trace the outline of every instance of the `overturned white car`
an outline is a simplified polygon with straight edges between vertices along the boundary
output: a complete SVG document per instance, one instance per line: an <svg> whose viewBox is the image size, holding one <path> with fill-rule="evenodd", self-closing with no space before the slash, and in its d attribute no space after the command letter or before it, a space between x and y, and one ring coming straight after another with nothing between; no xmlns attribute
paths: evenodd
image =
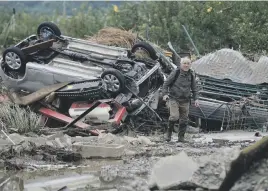
<svg viewBox="0 0 268 191"><path fill-rule="evenodd" d="M146 96L150 90L160 86L163 81L163 75L160 71L162 66L158 61L157 53L151 45L144 42L140 42L134 45L131 51L125 48L106 46L89 42L85 40L63 36L59 28L53 22L44 22L37 27L37 35L32 35L26 38L14 46L6 49L3 53L1 63L0 74L4 85L10 89L19 90L23 90L29 92L33 92L38 90L45 86L63 82L75 82L72 87L70 86L62 92L63 94L76 92L76 96L81 92L85 91L89 88L106 89L111 96L115 96L119 94L128 92L128 88L141 96ZM146 61L137 59L133 53L140 48L144 50L152 59ZM87 96L85 92L79 96Z"/></svg>

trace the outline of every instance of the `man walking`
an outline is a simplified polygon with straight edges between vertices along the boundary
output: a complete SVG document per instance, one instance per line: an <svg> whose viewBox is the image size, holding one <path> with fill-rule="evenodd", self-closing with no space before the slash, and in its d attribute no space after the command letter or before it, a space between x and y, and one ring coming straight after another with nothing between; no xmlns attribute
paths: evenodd
<svg viewBox="0 0 268 191"><path fill-rule="evenodd" d="M170 142L172 133L173 132L175 123L179 118L179 125L178 142L185 142L184 137L188 124L188 118L190 102L191 100L190 95L192 90L194 102L196 107L200 107L197 98L197 93L196 82L195 77L192 70L190 69L191 65L191 60L187 57L181 59L180 66L176 70L172 71L166 80L163 85L163 100L168 102L170 115L169 117L168 128L166 136L166 141Z"/></svg>

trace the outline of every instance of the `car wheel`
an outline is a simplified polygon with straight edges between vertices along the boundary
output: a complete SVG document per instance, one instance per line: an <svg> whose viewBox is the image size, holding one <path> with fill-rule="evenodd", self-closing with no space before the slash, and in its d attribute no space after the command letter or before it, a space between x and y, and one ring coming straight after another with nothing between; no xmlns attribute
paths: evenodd
<svg viewBox="0 0 268 191"><path fill-rule="evenodd" d="M51 22L44 22L40 24L37 29L37 33L41 38L46 39L50 39L50 37L55 36L59 37L61 36L61 32L57 25Z"/></svg>
<svg viewBox="0 0 268 191"><path fill-rule="evenodd" d="M125 87L125 78L121 72L115 69L106 69L101 75L101 77L107 85L107 90L112 93L116 94L121 92Z"/></svg>
<svg viewBox="0 0 268 191"><path fill-rule="evenodd" d="M137 43L132 47L131 51L132 53L136 53L137 51L141 50L147 54L150 58L154 60L158 59L158 57L155 50L149 43L143 42L139 42Z"/></svg>
<svg viewBox="0 0 268 191"><path fill-rule="evenodd" d="M9 47L11 48L7 48L3 53L3 58L5 63L7 67L8 68L12 71L24 71L26 64L26 57L22 50L20 48L16 47Z"/></svg>

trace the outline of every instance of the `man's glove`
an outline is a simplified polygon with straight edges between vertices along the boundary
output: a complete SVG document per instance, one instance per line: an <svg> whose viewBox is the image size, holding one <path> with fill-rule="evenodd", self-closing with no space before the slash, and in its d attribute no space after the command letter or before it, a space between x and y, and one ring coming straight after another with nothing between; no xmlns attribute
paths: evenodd
<svg viewBox="0 0 268 191"><path fill-rule="evenodd" d="M163 98L164 101L166 101L170 98L169 97L168 95L164 95Z"/></svg>
<svg viewBox="0 0 268 191"><path fill-rule="evenodd" d="M195 100L194 103L195 107L200 107L199 102L199 100Z"/></svg>

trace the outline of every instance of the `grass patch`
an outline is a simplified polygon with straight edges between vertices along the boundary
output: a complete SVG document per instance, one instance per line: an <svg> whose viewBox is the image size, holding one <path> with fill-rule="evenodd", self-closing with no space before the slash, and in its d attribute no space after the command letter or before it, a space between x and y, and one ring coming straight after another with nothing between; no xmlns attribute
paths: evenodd
<svg viewBox="0 0 268 191"><path fill-rule="evenodd" d="M6 126L7 130L11 130L11 129L15 130L19 133L21 134L30 132L34 132L37 133L40 129L41 128L40 124L41 116L31 111L29 107L23 108L22 108L17 105L13 103L4 103L0 104L0 122L1 122Z"/></svg>

